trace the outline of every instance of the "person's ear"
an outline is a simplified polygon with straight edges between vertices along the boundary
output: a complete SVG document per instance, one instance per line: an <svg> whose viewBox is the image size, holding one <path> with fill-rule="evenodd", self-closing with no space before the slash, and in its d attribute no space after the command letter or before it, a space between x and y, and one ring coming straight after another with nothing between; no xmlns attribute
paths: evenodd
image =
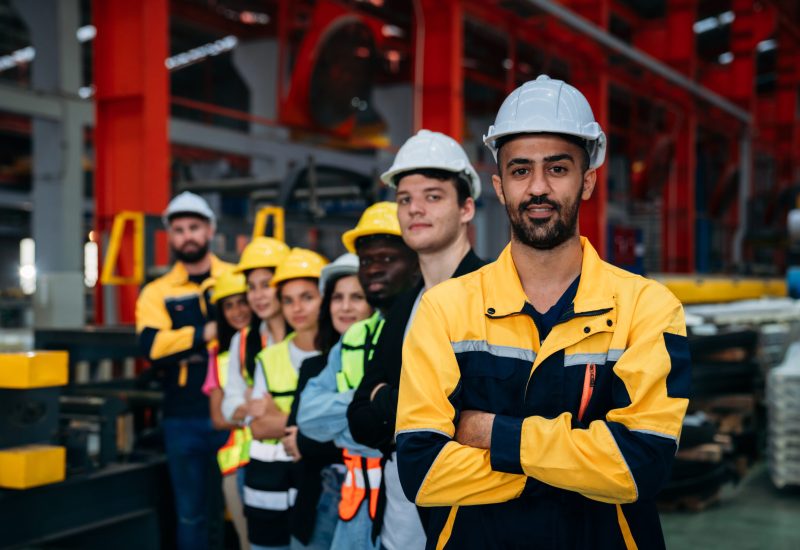
<svg viewBox="0 0 800 550"><path fill-rule="evenodd" d="M492 178L492 185L498 199L500 203L504 205L506 204L505 199L504 193L502 187L502 181L499 175L493 173Z"/></svg>
<svg viewBox="0 0 800 550"><path fill-rule="evenodd" d="M586 200L590 199L592 195L596 185L597 173L596 169L590 169L586 171L583 177L583 187L581 195L582 200Z"/></svg>

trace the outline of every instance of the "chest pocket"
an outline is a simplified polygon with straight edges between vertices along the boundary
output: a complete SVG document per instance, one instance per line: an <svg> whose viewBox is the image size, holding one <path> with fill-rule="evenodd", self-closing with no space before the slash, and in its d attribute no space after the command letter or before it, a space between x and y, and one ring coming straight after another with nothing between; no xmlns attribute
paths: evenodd
<svg viewBox="0 0 800 550"><path fill-rule="evenodd" d="M195 326L204 322L205 317L200 306L200 299L198 294L190 294L181 296L168 298L165 301L166 308L172 321L172 328L176 329L188 326Z"/></svg>
<svg viewBox="0 0 800 550"><path fill-rule="evenodd" d="M486 351L469 351L456 354L461 374L461 385L455 405L457 409L471 409L507 415L519 415L523 409L524 391L532 364L532 360L493 355Z"/></svg>

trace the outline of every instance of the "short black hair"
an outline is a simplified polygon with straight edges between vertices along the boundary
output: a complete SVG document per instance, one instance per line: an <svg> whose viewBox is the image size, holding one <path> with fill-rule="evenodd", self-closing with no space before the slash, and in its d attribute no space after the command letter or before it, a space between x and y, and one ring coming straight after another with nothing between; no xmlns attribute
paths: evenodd
<svg viewBox="0 0 800 550"><path fill-rule="evenodd" d="M401 179L407 176L417 174L425 177L442 181L453 181L457 194L457 201L459 206L463 207L467 199L472 196L470 182L465 172L453 172L441 169L431 168L419 168L401 172L392 178L396 188L398 186Z"/></svg>
<svg viewBox="0 0 800 550"><path fill-rule="evenodd" d="M582 151L581 166L582 174L589 170L590 159L587 140L583 138L574 135L548 132L537 133L533 132L528 133L512 134L499 137L495 142L496 152L496 160L498 172L500 175L502 172L500 164L500 153L503 146L514 139L522 136L541 135L549 135L558 137L577 146Z"/></svg>
<svg viewBox="0 0 800 550"><path fill-rule="evenodd" d="M389 244L398 246L402 248L408 248L401 236L381 233L377 234L371 234L358 237L355 241L356 252L358 252L359 248L369 243L377 241L385 241Z"/></svg>

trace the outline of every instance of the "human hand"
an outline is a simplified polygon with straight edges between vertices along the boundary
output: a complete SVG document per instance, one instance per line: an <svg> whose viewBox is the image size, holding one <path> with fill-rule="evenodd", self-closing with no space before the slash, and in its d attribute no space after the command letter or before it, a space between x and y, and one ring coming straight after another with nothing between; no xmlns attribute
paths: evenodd
<svg viewBox="0 0 800 550"><path fill-rule="evenodd" d="M298 426L288 426L286 429L286 435L281 440L288 455L292 457L296 462L302 459L302 457L297 444Z"/></svg>
<svg viewBox="0 0 800 550"><path fill-rule="evenodd" d="M265 398L258 398L254 399L251 399L246 402L245 405L247 412L247 416L255 418L262 416L266 413L267 407L267 403Z"/></svg>
<svg viewBox="0 0 800 550"><path fill-rule="evenodd" d="M281 410L278 407L271 395L267 393L260 398L251 399L247 402L248 416L255 418L271 414L283 414Z"/></svg>
<svg viewBox="0 0 800 550"><path fill-rule="evenodd" d="M489 449L491 445L492 428L495 415L481 411L470 410L466 410L461 412L455 435L455 440L460 444L476 448L485 449Z"/></svg>
<svg viewBox="0 0 800 550"><path fill-rule="evenodd" d="M205 324L203 331L203 338L205 342L209 342L217 337L217 321L210 321Z"/></svg>

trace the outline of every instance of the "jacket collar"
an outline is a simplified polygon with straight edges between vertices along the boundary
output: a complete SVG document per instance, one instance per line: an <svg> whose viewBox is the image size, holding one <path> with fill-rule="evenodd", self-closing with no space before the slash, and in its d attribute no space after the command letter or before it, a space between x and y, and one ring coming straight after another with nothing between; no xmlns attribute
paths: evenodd
<svg viewBox="0 0 800 550"><path fill-rule="evenodd" d="M452 276L454 278L462 276L477 270L488 263L477 256L471 247L468 252L460 262Z"/></svg>
<svg viewBox="0 0 800 550"><path fill-rule="evenodd" d="M487 316L497 318L520 313L527 301L511 252L509 243L503 250L496 261L485 268L485 275L483 279L483 291ZM573 304L575 315L603 310L613 309L615 304L613 289L605 268L606 264L600 258L596 251L585 237L579 237L583 253L581 272L581 277Z"/></svg>
<svg viewBox="0 0 800 550"><path fill-rule="evenodd" d="M172 268L164 277L167 281L176 286L187 284L189 281L189 276L183 263L184 262L176 261ZM211 278L216 278L231 267L213 254L212 253L210 256L211 261L210 274Z"/></svg>

